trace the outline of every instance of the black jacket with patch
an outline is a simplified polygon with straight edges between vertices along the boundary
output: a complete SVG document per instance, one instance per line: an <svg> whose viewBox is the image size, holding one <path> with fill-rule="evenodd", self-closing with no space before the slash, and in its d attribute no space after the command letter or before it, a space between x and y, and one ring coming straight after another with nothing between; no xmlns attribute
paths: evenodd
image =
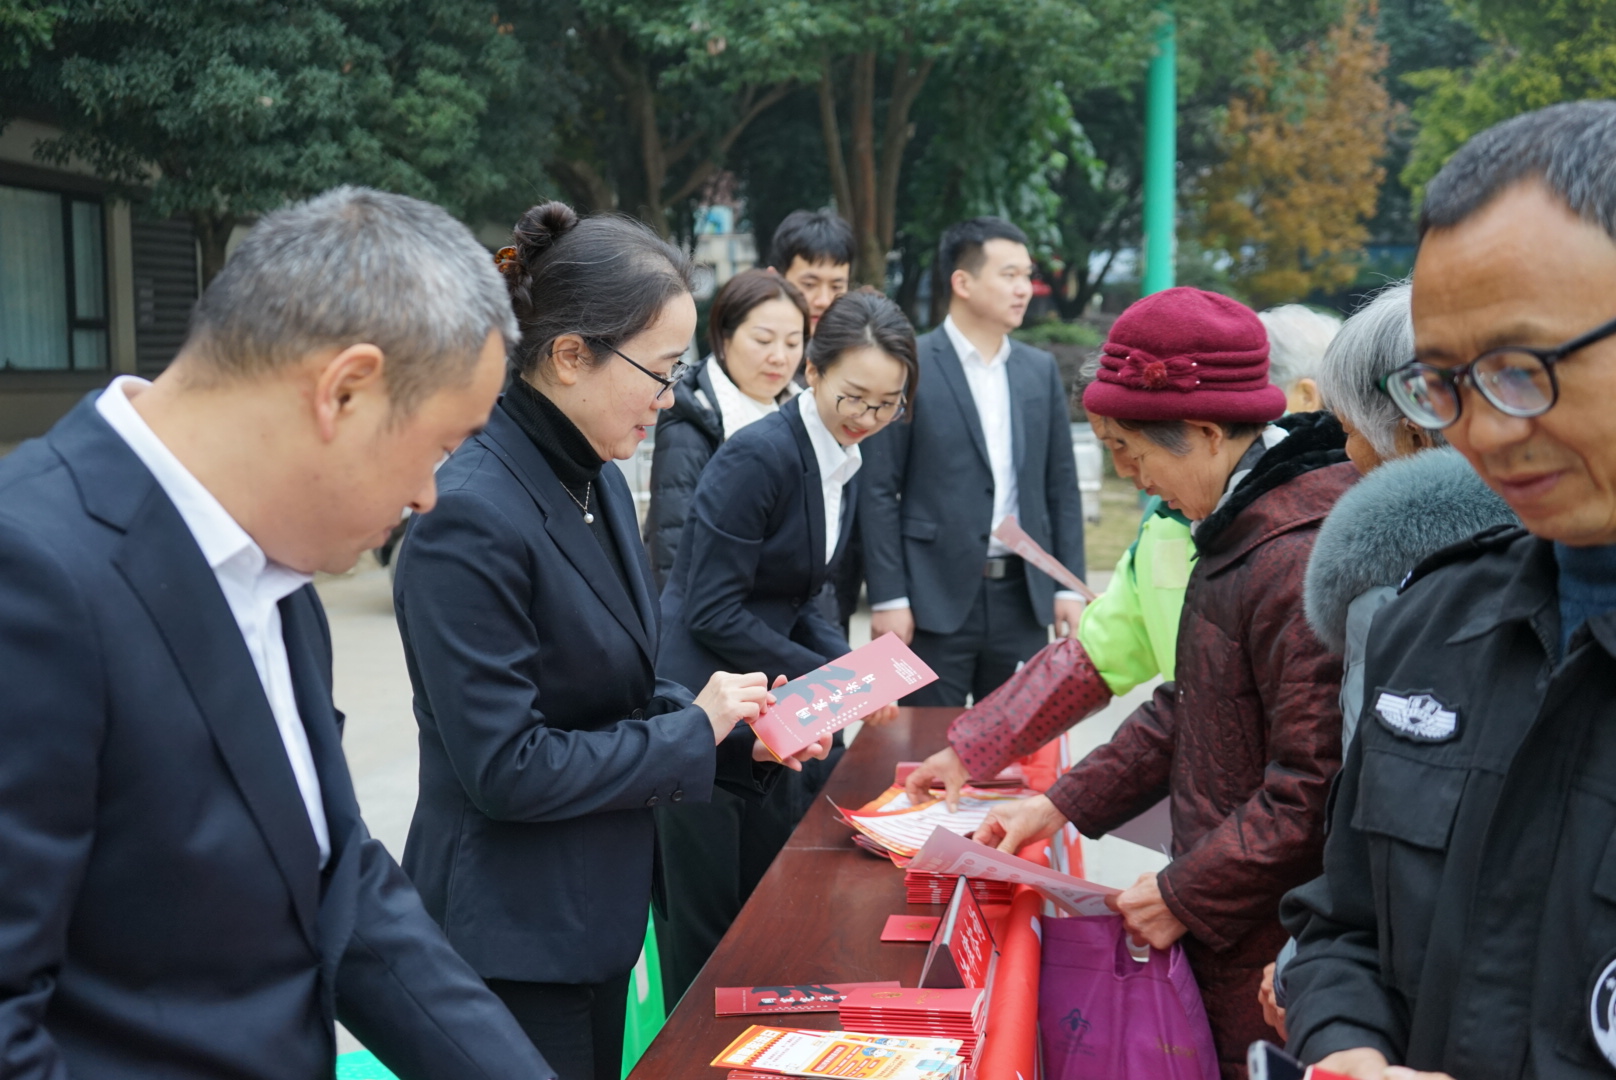
<svg viewBox="0 0 1616 1080"><path fill-rule="evenodd" d="M1374 621L1359 730L1334 794L1324 876L1288 895L1282 913L1300 948L1287 973L1291 1049L1309 1061L1353 1047L1377 1047L1393 1062L1467 1079L1608 1077L1616 1073L1612 1007L1616 978L1616 613L1607 613L1577 630L1567 657L1558 660L1559 618L1553 546L1516 528L1493 531L1432 558Z"/></svg>

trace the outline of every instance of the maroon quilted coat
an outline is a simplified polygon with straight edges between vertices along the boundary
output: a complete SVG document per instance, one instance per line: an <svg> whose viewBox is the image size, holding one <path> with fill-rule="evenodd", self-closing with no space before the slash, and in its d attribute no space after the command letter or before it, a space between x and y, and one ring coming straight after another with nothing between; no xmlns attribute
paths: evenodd
<svg viewBox="0 0 1616 1080"><path fill-rule="evenodd" d="M1341 428L1327 413L1287 418L1292 435L1265 453L1231 498L1196 530L1200 558L1188 585L1177 648L1176 682L1167 684L1125 721L1114 737L1058 780L1047 795L1083 834L1097 838L1169 796L1175 857L1158 878L1166 904L1189 930L1184 946L1202 990L1225 1078L1244 1077L1245 1051L1256 1038L1278 1039L1263 1021L1257 998L1262 968L1274 959L1287 938L1277 916L1282 895L1320 874L1328 787L1341 762L1340 658L1329 655L1309 628L1302 603L1305 571L1319 524L1358 474L1345 460Z"/></svg>

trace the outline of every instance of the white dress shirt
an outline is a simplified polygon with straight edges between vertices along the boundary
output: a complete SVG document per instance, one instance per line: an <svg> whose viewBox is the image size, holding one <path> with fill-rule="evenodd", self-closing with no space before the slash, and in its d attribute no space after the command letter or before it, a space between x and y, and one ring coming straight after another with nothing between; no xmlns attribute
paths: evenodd
<svg viewBox="0 0 1616 1080"><path fill-rule="evenodd" d="M318 846L322 869L330 856L330 841L319 781L307 736L296 703L278 602L312 581L312 577L268 561L264 553L218 501L153 432L129 400L151 384L145 380L124 375L116 379L96 401L97 411L150 471L182 517L213 573L232 613L254 665L284 745Z"/></svg>
<svg viewBox="0 0 1616 1080"><path fill-rule="evenodd" d="M1007 366L1012 347L1008 336L1003 337L996 353L987 358L966 338L949 315L944 321L943 328L961 362L977 411L985 440L994 486L994 500L987 557L994 558L1010 554L1008 547L991 535L1007 515L1018 513L1018 492L1014 465L1011 399Z"/></svg>
<svg viewBox="0 0 1616 1080"><path fill-rule="evenodd" d="M828 565L834 555L841 530L844 488L862 466L862 455L858 446L843 446L823 423L814 399L814 392L810 389L802 392L796 399L820 472L825 513L825 560Z"/></svg>

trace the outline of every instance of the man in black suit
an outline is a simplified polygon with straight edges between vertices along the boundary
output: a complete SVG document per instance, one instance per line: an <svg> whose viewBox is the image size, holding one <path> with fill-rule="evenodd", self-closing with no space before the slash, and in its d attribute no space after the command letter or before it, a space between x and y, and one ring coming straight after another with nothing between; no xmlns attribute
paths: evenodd
<svg viewBox="0 0 1616 1080"><path fill-rule="evenodd" d="M921 387L910 423L893 425L868 443L860 515L874 636L893 631L938 673L939 680L904 700L911 705L965 705L968 696L979 701L1047 643L1050 624L1062 636L1074 636L1083 605L1077 594L1057 590L1052 579L1027 565L990 534L1012 513L1031 537L1079 576L1084 573L1083 522L1066 400L1053 356L1007 337L1020 325L1030 299L1033 265L1022 230L998 218L982 217L950 227L939 244L938 269L950 292L949 314L942 327L920 338Z"/></svg>
<svg viewBox="0 0 1616 1080"><path fill-rule="evenodd" d="M338 1018L402 1078L553 1077L507 1011L447 943L391 856L366 833L349 779L331 694L331 642L311 575L345 569L386 536L405 506L424 514L434 503L433 465L484 423L502 383L506 346L516 333L504 284L473 235L440 209L412 199L348 187L264 217L198 302L187 343L156 383L125 376L83 402L47 434L0 461L0 906L0 1074L8 1078L312 1078L332 1075Z"/></svg>

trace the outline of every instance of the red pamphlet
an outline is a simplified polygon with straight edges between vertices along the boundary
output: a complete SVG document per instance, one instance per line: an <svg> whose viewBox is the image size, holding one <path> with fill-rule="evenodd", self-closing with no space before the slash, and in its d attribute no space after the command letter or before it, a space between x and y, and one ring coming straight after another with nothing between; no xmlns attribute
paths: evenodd
<svg viewBox="0 0 1616 1080"><path fill-rule="evenodd" d="M995 951L992 933L967 880L960 876L947 910L933 938L919 981L921 988L981 988L987 985Z"/></svg>
<svg viewBox="0 0 1616 1080"><path fill-rule="evenodd" d="M941 917L931 916L892 915L888 919L879 938L884 942L926 942L932 939L941 921Z"/></svg>
<svg viewBox="0 0 1616 1080"><path fill-rule="evenodd" d="M894 635L890 633L772 691L778 703L752 723L755 734L778 760L783 760L822 738L936 680L936 674Z"/></svg>
<svg viewBox="0 0 1616 1080"><path fill-rule="evenodd" d="M786 1013L833 1012L851 991L894 988L900 985L897 981L879 981L827 984L764 985L749 988L743 987L715 988L715 1017Z"/></svg>
<svg viewBox="0 0 1616 1080"><path fill-rule="evenodd" d="M1098 597L1085 583L1028 535L1013 515L1006 515L992 535L1021 558L1070 590L1078 592L1087 601L1091 602Z"/></svg>

